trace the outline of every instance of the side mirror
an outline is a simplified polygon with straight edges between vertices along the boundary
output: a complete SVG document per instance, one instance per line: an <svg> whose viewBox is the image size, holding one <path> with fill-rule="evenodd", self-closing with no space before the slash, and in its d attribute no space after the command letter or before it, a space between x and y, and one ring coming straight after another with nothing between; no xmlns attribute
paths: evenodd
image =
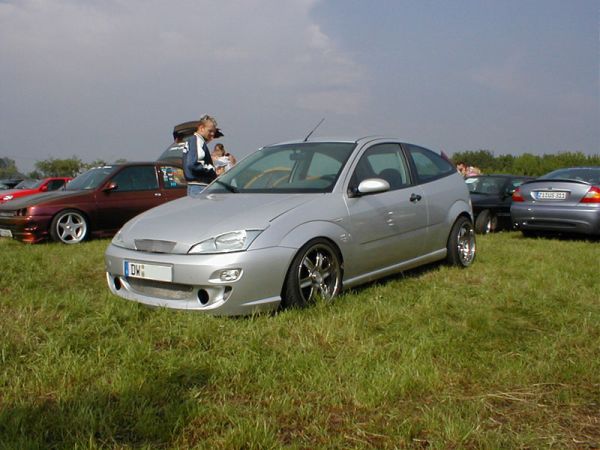
<svg viewBox="0 0 600 450"><path fill-rule="evenodd" d="M350 195L352 197L356 197L390 191L390 184L386 180L379 178L371 178L362 181L357 188L352 191Z"/></svg>
<svg viewBox="0 0 600 450"><path fill-rule="evenodd" d="M45 185L41 187L40 190L41 192L45 192L48 191L48 185Z"/></svg>
<svg viewBox="0 0 600 450"><path fill-rule="evenodd" d="M117 183L113 181L109 182L103 189L104 192L110 192L116 190L118 187Z"/></svg>

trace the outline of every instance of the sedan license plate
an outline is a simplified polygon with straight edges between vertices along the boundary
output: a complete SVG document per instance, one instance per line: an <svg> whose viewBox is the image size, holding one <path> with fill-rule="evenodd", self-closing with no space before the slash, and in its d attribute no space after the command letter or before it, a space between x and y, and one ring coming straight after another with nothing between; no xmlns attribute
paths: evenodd
<svg viewBox="0 0 600 450"><path fill-rule="evenodd" d="M128 261L124 261L124 273L126 277L138 278L169 282L172 282L172 267L173 266L143 263Z"/></svg>
<svg viewBox="0 0 600 450"><path fill-rule="evenodd" d="M0 237L7 237L11 238L13 237L12 232L11 230L5 229L0 229Z"/></svg>
<svg viewBox="0 0 600 450"><path fill-rule="evenodd" d="M552 191L540 191L536 192L536 199L541 200L565 200L567 197L567 192L561 191L562 192Z"/></svg>

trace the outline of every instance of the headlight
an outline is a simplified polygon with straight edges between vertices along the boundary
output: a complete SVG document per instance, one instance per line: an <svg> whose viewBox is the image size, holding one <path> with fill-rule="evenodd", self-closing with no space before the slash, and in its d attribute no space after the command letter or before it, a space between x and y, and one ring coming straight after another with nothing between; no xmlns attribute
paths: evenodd
<svg viewBox="0 0 600 450"><path fill-rule="evenodd" d="M237 230L239 231L228 232L206 240L192 246L188 253L190 254L221 253L240 251L246 250L254 240L263 230Z"/></svg>

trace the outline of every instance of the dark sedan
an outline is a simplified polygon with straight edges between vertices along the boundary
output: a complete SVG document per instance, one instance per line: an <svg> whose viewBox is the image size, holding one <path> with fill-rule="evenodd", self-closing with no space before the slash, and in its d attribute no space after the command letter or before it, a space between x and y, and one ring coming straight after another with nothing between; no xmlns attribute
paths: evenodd
<svg viewBox="0 0 600 450"><path fill-rule="evenodd" d="M184 196L186 192L186 188L181 168L175 162L144 162L104 166L91 169L69 182L64 190L39 194L20 199L16 199L0 206L0 236L11 237L25 242L34 243L50 238L55 241L70 244L78 243L89 237L110 237L128 220L142 212L171 200Z"/></svg>
<svg viewBox="0 0 600 450"><path fill-rule="evenodd" d="M600 236L600 167L576 167L560 169L549 173L533 181L524 184L514 192L511 210L512 220L516 228L521 229L524 235L534 235L540 232L548 232Z"/></svg>
<svg viewBox="0 0 600 450"><path fill-rule="evenodd" d="M512 194L516 188L526 181L534 179L532 177L509 175L481 175L465 178L470 193L473 210L475 217L475 232L484 234L505 229L511 229L510 209L512 201Z"/></svg>

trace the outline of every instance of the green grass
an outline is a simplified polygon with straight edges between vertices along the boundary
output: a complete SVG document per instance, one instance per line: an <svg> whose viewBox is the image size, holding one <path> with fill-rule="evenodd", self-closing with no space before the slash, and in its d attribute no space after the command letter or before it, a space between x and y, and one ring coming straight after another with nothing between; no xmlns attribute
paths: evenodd
<svg viewBox="0 0 600 450"><path fill-rule="evenodd" d="M103 252L109 241L94 241L77 246L49 244L31 246L0 239L0 448L307 448L592 448L600 443L600 243L589 241L523 238L517 232L478 237L479 251L475 265L465 270L438 265L396 276L344 294L333 303L320 303L311 308L245 318L217 318L194 313L150 309L110 295L104 281Z"/></svg>

